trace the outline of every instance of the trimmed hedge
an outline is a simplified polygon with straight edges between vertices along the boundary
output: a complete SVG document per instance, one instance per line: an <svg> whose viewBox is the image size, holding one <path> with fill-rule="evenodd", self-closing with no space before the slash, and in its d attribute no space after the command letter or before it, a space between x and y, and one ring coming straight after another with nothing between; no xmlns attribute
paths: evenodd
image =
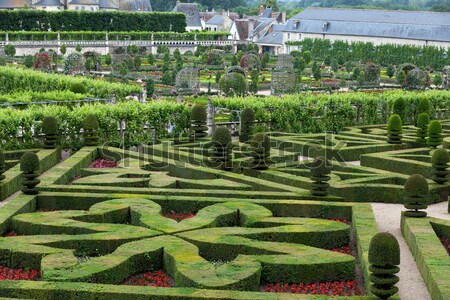
<svg viewBox="0 0 450 300"><path fill-rule="evenodd" d="M422 175L416 174L409 177L405 185L405 207L409 210L404 212L405 216L412 217L426 217L427 213L423 211L419 211L419 209L426 209L428 201L429 193L429 188L428 183Z"/></svg>

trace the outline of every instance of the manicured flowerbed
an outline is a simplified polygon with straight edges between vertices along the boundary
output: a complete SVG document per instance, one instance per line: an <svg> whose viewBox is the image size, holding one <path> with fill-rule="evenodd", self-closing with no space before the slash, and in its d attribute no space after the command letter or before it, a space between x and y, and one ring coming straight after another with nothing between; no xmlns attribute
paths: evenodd
<svg viewBox="0 0 450 300"><path fill-rule="evenodd" d="M361 291L358 284L357 280L349 280L345 281L339 281L318 283L308 284L299 283L299 284L278 283L274 284L267 284L264 288L264 292L280 293L303 294L327 295L338 296L357 296L361 295Z"/></svg>
<svg viewBox="0 0 450 300"><path fill-rule="evenodd" d="M96 159L96 160L92 162L89 166L89 168L115 168L117 167L117 163L115 161L107 159Z"/></svg>
<svg viewBox="0 0 450 300"><path fill-rule="evenodd" d="M13 269L0 265L0 281L7 280L40 280L41 276L40 271L34 270Z"/></svg>
<svg viewBox="0 0 450 300"><path fill-rule="evenodd" d="M173 279L162 270L159 270L155 272L148 272L130 277L123 283L124 285L141 286L165 287L173 287Z"/></svg>
<svg viewBox="0 0 450 300"><path fill-rule="evenodd" d="M440 239L440 240L443 245L447 251L450 257L450 243L449 239L448 239L444 237L443 237L441 238Z"/></svg>
<svg viewBox="0 0 450 300"><path fill-rule="evenodd" d="M18 236L18 234L13 231L10 231L6 233L2 236L5 237L9 237Z"/></svg>
<svg viewBox="0 0 450 300"><path fill-rule="evenodd" d="M163 213L162 215L167 218L170 218L178 222L180 222L186 219L192 218L195 217L195 214L188 212L190 213L177 213L173 211L169 212L171 213Z"/></svg>
<svg viewBox="0 0 450 300"><path fill-rule="evenodd" d="M345 254L352 255L352 252L350 246L343 246L339 248L334 248L330 250L336 252L337 252Z"/></svg>

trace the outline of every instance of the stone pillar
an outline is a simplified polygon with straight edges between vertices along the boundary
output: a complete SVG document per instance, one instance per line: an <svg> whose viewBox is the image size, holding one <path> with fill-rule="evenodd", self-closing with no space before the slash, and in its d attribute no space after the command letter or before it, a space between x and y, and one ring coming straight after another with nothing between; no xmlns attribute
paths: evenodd
<svg viewBox="0 0 450 300"><path fill-rule="evenodd" d="M9 41L9 35L7 31L6 34L5 38L7 45Z"/></svg>
<svg viewBox="0 0 450 300"><path fill-rule="evenodd" d="M111 94L110 101L109 100L110 105L115 105L116 103L116 97L115 90L113 90Z"/></svg>
<svg viewBox="0 0 450 300"><path fill-rule="evenodd" d="M58 30L57 37L57 42L58 50L57 48L56 53L58 53L61 46L61 38L60 33Z"/></svg>
<svg viewBox="0 0 450 300"><path fill-rule="evenodd" d="M141 97L140 102L142 103L146 103L147 95L146 87L146 83L144 81L142 84Z"/></svg>
<svg viewBox="0 0 450 300"><path fill-rule="evenodd" d="M106 32L105 37L105 55L108 55L110 52L109 35L109 34L110 33Z"/></svg>
<svg viewBox="0 0 450 300"><path fill-rule="evenodd" d="M197 51L198 47L197 34L195 34L194 37L194 53Z"/></svg>
<svg viewBox="0 0 450 300"><path fill-rule="evenodd" d="M212 136L216 128L215 121L215 109L212 105L211 97L208 98L207 109L207 122L208 132L208 136Z"/></svg>

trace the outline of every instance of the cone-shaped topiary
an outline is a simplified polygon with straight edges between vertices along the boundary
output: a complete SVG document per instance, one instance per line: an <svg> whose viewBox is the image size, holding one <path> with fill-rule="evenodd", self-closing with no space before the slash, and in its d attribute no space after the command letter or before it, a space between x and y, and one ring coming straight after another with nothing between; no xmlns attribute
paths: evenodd
<svg viewBox="0 0 450 300"><path fill-rule="evenodd" d="M86 116L86 117L83 128L84 132L84 136L85 144L88 146L97 146L99 142L99 138L98 133L99 125L98 120L96 116L92 114L90 114Z"/></svg>
<svg viewBox="0 0 450 300"><path fill-rule="evenodd" d="M6 177L3 173L6 171L5 160L4 154L2 150L0 148L0 181L4 180Z"/></svg>
<svg viewBox="0 0 450 300"><path fill-rule="evenodd" d="M397 114L392 114L394 115L391 115L388 121L387 128L388 138L387 142L391 144L401 144L402 142L402 121L401 117Z"/></svg>
<svg viewBox="0 0 450 300"><path fill-rule="evenodd" d="M192 110L191 115L191 140L195 141L196 140L206 137L208 128L207 125L207 115L206 110L203 106L197 105L195 105Z"/></svg>
<svg viewBox="0 0 450 300"><path fill-rule="evenodd" d="M55 118L51 116L48 116L43 119L42 127L42 131L45 135L44 148L49 149L53 149L56 147L57 139L58 128L57 123Z"/></svg>
<svg viewBox="0 0 450 300"><path fill-rule="evenodd" d="M76 82L77 83L73 83L70 88L70 91L77 94L86 94L86 90L84 86L80 83Z"/></svg>
<svg viewBox="0 0 450 300"><path fill-rule="evenodd" d="M443 140L442 135L442 126L440 121L434 120L430 122L428 129L428 136L427 145L434 148L442 144Z"/></svg>
<svg viewBox="0 0 450 300"><path fill-rule="evenodd" d="M448 177L449 173L448 168L448 164L450 160L450 157L446 149L439 149L435 150L432 156L432 166L433 168L432 173L433 175L432 180L439 184L442 184L448 181Z"/></svg>
<svg viewBox="0 0 450 300"><path fill-rule="evenodd" d="M369 250L369 255L368 257L370 265L369 269L372 273L369 278L372 283L370 290L373 294L382 299L387 299L399 291L395 285L400 280L395 274L399 272L400 270L398 266L400 263L400 249L399 244L395 237L391 234L386 232L375 234L370 243Z"/></svg>
<svg viewBox="0 0 450 300"><path fill-rule="evenodd" d="M223 127L218 127L215 131L212 137L212 145L209 151L209 156L210 160L214 167L219 168L226 170L232 169L232 144L231 133L227 128Z"/></svg>
<svg viewBox="0 0 450 300"><path fill-rule="evenodd" d="M268 169L271 162L270 159L270 151L271 147L270 142L270 138L268 135L261 133L257 133L253 138L250 149L249 149L253 157L253 160L251 164L251 169L262 170Z"/></svg>
<svg viewBox="0 0 450 300"><path fill-rule="evenodd" d="M328 189L330 185L326 182L330 180L330 176L328 176L331 172L331 163L325 158L320 156L313 161L310 166L311 178L314 182L312 183L311 194L317 196L324 196L328 195Z"/></svg>
<svg viewBox="0 0 450 300"><path fill-rule="evenodd" d="M253 109L249 108L245 108L241 113L240 118L241 116L241 126L240 130L239 141L243 143L251 141L252 135L254 122L255 118Z"/></svg>
<svg viewBox="0 0 450 300"><path fill-rule="evenodd" d="M409 177L404 187L405 195L405 202L404 206L408 209L404 214L409 217L426 217L427 213L424 211L419 211L419 209L426 209L427 207L429 193L429 189L428 184L425 178L422 175L416 174Z"/></svg>
<svg viewBox="0 0 450 300"><path fill-rule="evenodd" d="M429 100L426 98L422 98L424 99L421 99L417 110L419 114L426 113L426 114L430 114L431 109L431 105Z"/></svg>
<svg viewBox="0 0 450 300"><path fill-rule="evenodd" d="M426 139L428 135L428 126L430 122L430 118L428 114L426 113L422 113L418 116L417 123L416 142L424 144L426 143Z"/></svg>
<svg viewBox="0 0 450 300"><path fill-rule="evenodd" d="M39 166L39 159L36 153L32 152L27 152L22 155L20 162L20 169L22 172L22 182L23 186L21 190L26 194L33 195L38 194L39 190L36 186L40 183L40 180L36 178L40 175L38 174Z"/></svg>

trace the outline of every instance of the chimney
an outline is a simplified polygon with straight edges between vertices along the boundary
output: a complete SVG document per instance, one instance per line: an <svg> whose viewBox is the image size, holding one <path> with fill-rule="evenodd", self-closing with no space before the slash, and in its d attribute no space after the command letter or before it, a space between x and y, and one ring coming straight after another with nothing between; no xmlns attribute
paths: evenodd
<svg viewBox="0 0 450 300"><path fill-rule="evenodd" d="M253 38L254 25L254 21L253 19L249 19L248 24L248 37L251 41Z"/></svg>
<svg viewBox="0 0 450 300"><path fill-rule="evenodd" d="M259 9L259 15L260 15L264 12L265 8L264 5L261 4L260 8Z"/></svg>
<svg viewBox="0 0 450 300"><path fill-rule="evenodd" d="M280 21L284 24L287 20L286 11L284 11L281 13L282 17L282 21Z"/></svg>

